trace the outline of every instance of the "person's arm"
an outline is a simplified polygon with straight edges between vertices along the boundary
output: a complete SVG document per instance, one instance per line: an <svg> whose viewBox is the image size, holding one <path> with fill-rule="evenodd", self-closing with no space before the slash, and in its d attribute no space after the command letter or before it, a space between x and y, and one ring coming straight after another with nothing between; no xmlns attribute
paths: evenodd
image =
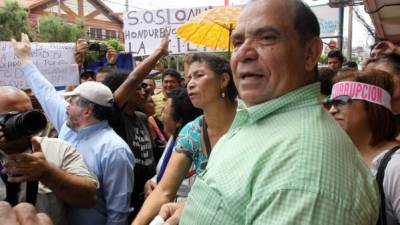
<svg viewBox="0 0 400 225"><path fill-rule="evenodd" d="M146 200L143 205L140 211L131 225L146 225L156 216L162 205L173 200L179 187L183 180L191 165L191 161L185 154L181 153L173 152L163 177L160 182Z"/></svg>
<svg viewBox="0 0 400 225"><path fill-rule="evenodd" d="M127 222L130 211L130 200L133 189L134 181L134 157L130 150L123 148L113 149L107 156L102 159L103 173L102 186L106 203L107 212L107 220L106 225L113 225L126 224Z"/></svg>
<svg viewBox="0 0 400 225"><path fill-rule="evenodd" d="M134 92L131 90L134 90L140 85L143 80L149 73L153 69L157 62L163 55L167 55L168 53L169 38L168 34L163 37L160 47L157 49L131 72L121 86L114 92L115 102L121 107L128 101Z"/></svg>
<svg viewBox="0 0 400 225"><path fill-rule="evenodd" d="M60 95L58 95L54 87L40 72L37 68L32 62L31 57L31 44L29 38L26 34L22 33L21 36L21 42L16 42L13 38L12 42L14 49L14 53L19 59L22 65L23 75L29 86L36 97L40 103L43 109L46 113L56 129L59 132L67 117L66 114L66 108L68 104Z"/></svg>
<svg viewBox="0 0 400 225"><path fill-rule="evenodd" d="M54 192L57 197L68 204L73 206L84 207L94 207L96 200L96 182L89 178L75 175L66 172L47 160L41 149L41 145L37 139L33 138L32 143L33 153L24 153L9 155L4 166L3 172L9 175L8 180L11 182L22 182L38 180Z"/></svg>

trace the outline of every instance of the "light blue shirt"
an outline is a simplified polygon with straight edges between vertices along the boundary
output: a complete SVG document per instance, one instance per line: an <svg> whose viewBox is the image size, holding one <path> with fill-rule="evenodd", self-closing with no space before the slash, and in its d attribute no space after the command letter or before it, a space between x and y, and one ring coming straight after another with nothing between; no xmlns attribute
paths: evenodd
<svg viewBox="0 0 400 225"><path fill-rule="evenodd" d="M28 84L56 129L59 133L59 138L69 142L75 146L84 158L88 166L89 170L97 176L100 184L96 194L97 199L95 208L69 208L68 217L69 224L78 225L116 225L127 224L127 220L130 210L130 197L133 190L134 178L133 174L134 164L134 157L128 146L109 126L106 121L101 121L76 131L69 128L66 124L67 117L66 112L66 108L68 104L62 97L57 94L55 89L51 83L39 72L35 65L31 64L27 64L22 67L24 76Z"/></svg>

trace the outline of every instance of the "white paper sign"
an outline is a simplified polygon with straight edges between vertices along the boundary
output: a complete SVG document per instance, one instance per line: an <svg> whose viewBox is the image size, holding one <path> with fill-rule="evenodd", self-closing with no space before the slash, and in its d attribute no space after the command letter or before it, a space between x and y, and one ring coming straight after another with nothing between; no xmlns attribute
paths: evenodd
<svg viewBox="0 0 400 225"><path fill-rule="evenodd" d="M320 35L322 38L327 37L333 36L337 36L339 32L339 9L337 8L331 8L327 5L321 5L319 6L315 6L311 7L312 10L316 15L318 19L320 26Z"/></svg>
<svg viewBox="0 0 400 225"><path fill-rule="evenodd" d="M78 65L74 62L75 43L32 43L32 60L42 74L55 86L75 85L79 83L79 74ZM14 51L11 42L0 42L0 86L12 86L20 88L29 88L24 79L20 62L14 54Z"/></svg>
<svg viewBox="0 0 400 225"><path fill-rule="evenodd" d="M181 54L186 52L211 51L215 51L207 48L198 48L194 45L188 43L176 37L176 29L190 19L203 12L212 8L214 8L210 6L206 7L179 9L164 9L144 11L131 11L124 14L124 25L125 47L125 52L130 52L135 56L149 55L160 45L164 32L167 31L170 33L170 42L169 49L171 54Z"/></svg>

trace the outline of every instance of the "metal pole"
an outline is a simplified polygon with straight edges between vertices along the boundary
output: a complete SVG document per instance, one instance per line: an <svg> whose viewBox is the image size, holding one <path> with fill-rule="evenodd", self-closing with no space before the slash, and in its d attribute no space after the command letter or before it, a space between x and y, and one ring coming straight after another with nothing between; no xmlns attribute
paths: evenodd
<svg viewBox="0 0 400 225"><path fill-rule="evenodd" d="M130 11L129 10L129 0L125 0L125 4L126 12Z"/></svg>
<svg viewBox="0 0 400 225"><path fill-rule="evenodd" d="M353 6L349 6L349 11L348 32L348 40L347 57L348 61L351 61L352 51L352 38L353 20Z"/></svg>
<svg viewBox="0 0 400 225"><path fill-rule="evenodd" d="M340 8L339 9L339 37L340 35L338 42L339 47L338 45L340 51L343 51L343 31L344 15L344 8L342 7Z"/></svg>
<svg viewBox="0 0 400 225"><path fill-rule="evenodd" d="M58 0L58 17L62 16L61 15L61 0Z"/></svg>

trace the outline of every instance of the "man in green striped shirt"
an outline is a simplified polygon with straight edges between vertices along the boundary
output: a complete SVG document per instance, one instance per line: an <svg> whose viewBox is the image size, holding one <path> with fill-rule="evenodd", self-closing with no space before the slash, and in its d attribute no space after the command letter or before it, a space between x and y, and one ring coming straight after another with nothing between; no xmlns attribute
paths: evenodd
<svg viewBox="0 0 400 225"><path fill-rule="evenodd" d="M318 102L319 86L316 82L316 68L322 48L318 21L308 6L297 0L259 0L251 3L242 11L236 30L232 36L232 42L235 49L232 55L231 64L236 85L243 102L229 131L221 138L212 151L206 170L196 178L179 224L202 225L214 224L223 225L305 224L317 225L321 224L359 225L376 224L379 206L379 200L375 181L367 167L360 158L351 141ZM163 207L160 213L172 225L179 216L179 210L173 214L173 205Z"/></svg>

